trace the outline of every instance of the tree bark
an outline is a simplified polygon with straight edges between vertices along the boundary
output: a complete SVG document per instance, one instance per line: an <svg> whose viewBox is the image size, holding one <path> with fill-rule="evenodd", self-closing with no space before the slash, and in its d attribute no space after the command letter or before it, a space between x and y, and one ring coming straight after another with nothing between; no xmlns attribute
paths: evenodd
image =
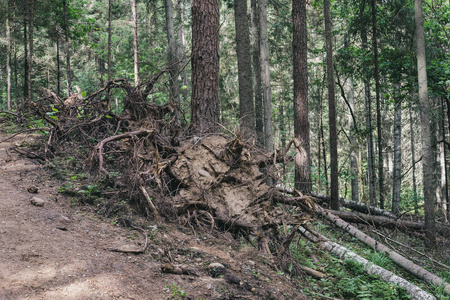
<svg viewBox="0 0 450 300"><path fill-rule="evenodd" d="M267 30L268 23L267 12L266 8L267 4L267 0L260 0L260 39L260 48L262 73L263 89L263 97L264 119L264 124L265 150L268 152L273 152L273 133L272 110L271 90L270 73L269 48L268 41L268 28Z"/></svg>
<svg viewBox="0 0 450 300"><path fill-rule="evenodd" d="M295 138L299 143L296 147L296 149L295 188L303 193L309 194L312 190L311 171L309 122L308 97L308 79L307 56L307 30L306 7L306 0L292 0L292 7L293 37L293 64L294 96L294 134Z"/></svg>
<svg viewBox="0 0 450 300"><path fill-rule="evenodd" d="M316 211L334 224L362 242L380 252L389 256L393 262L415 276L427 282L438 286L442 285L446 293L450 294L450 284L445 282L443 279L433 274L421 267L415 264L401 255L375 240L333 214L318 207L316 207Z"/></svg>
<svg viewBox="0 0 450 300"><path fill-rule="evenodd" d="M60 96L61 94L61 84L60 86L61 80L61 76L60 57L60 42L59 27L57 24L56 29L56 55L57 73L57 95Z"/></svg>
<svg viewBox="0 0 450 300"><path fill-rule="evenodd" d="M359 151L359 146L355 137L355 126L353 116L349 112L349 123L350 131L349 136L351 149L350 150L351 177L351 187L352 201L357 202L360 200L359 193L359 175L357 154ZM355 103L354 98L353 82L352 78L347 78L347 82L345 86L347 98L351 109L353 112Z"/></svg>
<svg viewBox="0 0 450 300"><path fill-rule="evenodd" d="M415 16L416 30L417 52L418 83L419 87L419 92L420 114L422 154L424 201L425 219L425 224L427 232L425 243L428 248L431 248L435 246L435 220L434 207L433 182L433 155L431 141L430 142L431 135L429 109L430 108L428 96L427 77L426 63L425 46L424 28L422 0L415 0Z"/></svg>
<svg viewBox="0 0 450 300"><path fill-rule="evenodd" d="M410 124L410 136L411 150L412 170L413 190L413 199L414 205L415 215L418 215L418 195L417 190L416 175L416 171L415 150L415 136L413 126L413 112L412 103L411 106L409 110Z"/></svg>
<svg viewBox="0 0 450 300"><path fill-rule="evenodd" d="M261 147L265 146L264 139L264 123L263 112L262 81L261 66L260 43L261 40L260 35L260 27L259 8L256 0L251 0L251 11L252 33L253 63L254 79L255 113L255 127L257 144Z"/></svg>
<svg viewBox="0 0 450 300"><path fill-rule="evenodd" d="M447 221L449 216L447 214L449 202L448 190L447 171L447 160L446 147L445 124L445 115L444 102L441 96L440 103L441 108L440 131L439 133L441 142L439 146L440 157L441 177L441 183L440 187L442 198L442 202L440 208L445 217Z"/></svg>
<svg viewBox="0 0 450 300"><path fill-rule="evenodd" d="M27 79L28 85L28 96L31 100L33 95L32 92L32 74L33 52L33 43L34 21L34 0L31 0L31 3L29 9L30 11L28 20L29 22L29 36L28 41L29 45L28 58L28 72L26 76L28 77L28 81Z"/></svg>
<svg viewBox="0 0 450 300"><path fill-rule="evenodd" d="M67 9L67 5L66 0L63 0L64 15L65 31L66 52L66 62L67 82L67 86L68 92L67 96L70 97L72 93L71 69L70 62L70 56L69 31L68 26Z"/></svg>
<svg viewBox="0 0 450 300"><path fill-rule="evenodd" d="M326 50L328 91L329 116L330 144L331 172L331 200L330 207L335 210L339 210L339 193L338 170L337 138L336 110L336 106L334 84L334 73L333 62L331 29L332 27L331 21L330 2L329 0L324 0L325 29L326 37Z"/></svg>
<svg viewBox="0 0 450 300"><path fill-rule="evenodd" d="M173 6L172 0L165 0L165 5L166 25L167 29L168 49L169 74L169 81L171 96L171 101L176 104L175 114L177 123L181 125L181 110L180 95L178 79L179 70L178 66L179 56L178 58L177 44L174 27Z"/></svg>
<svg viewBox="0 0 450 300"><path fill-rule="evenodd" d="M354 252L328 239L324 236L317 233L311 234L302 227L300 227L299 231L310 239L314 241L317 235L319 238L318 244L323 248L331 252L335 255L342 259L347 259L354 260L362 264L367 272L372 275L380 276L383 280L397 285L403 288L411 295L412 299L423 300L432 300L437 299L415 285L387 270L372 263L358 255Z"/></svg>
<svg viewBox="0 0 450 300"><path fill-rule="evenodd" d="M23 95L25 99L28 98L28 66L29 68L28 59L28 43L27 18L27 14L25 11L24 16L23 22L24 46L24 78L23 91Z"/></svg>
<svg viewBox="0 0 450 300"><path fill-rule="evenodd" d="M220 0L192 0L192 57L191 61L192 67L192 88L191 111L191 128L194 133L218 132L219 112L219 16Z"/></svg>
<svg viewBox="0 0 450 300"><path fill-rule="evenodd" d="M239 106L240 128L245 138L251 138L255 136L255 114L253 88L253 80L251 54L250 37L247 11L247 0L234 0L235 29L236 33L236 47L238 66L239 98Z"/></svg>
<svg viewBox="0 0 450 300"><path fill-rule="evenodd" d="M108 52L107 56L108 62L107 60L108 67L107 76L107 80L108 82L111 81L111 74L112 66L111 62L112 40L111 42L112 36L112 0L108 0Z"/></svg>
<svg viewBox="0 0 450 300"><path fill-rule="evenodd" d="M377 118L378 150L378 163L379 195L379 202L380 208L384 209L385 196L384 185L383 153L383 139L382 132L381 111L380 88L379 68L378 63L378 47L377 38L376 9L375 0L371 0L372 10L372 36L374 59L375 87L376 93Z"/></svg>
<svg viewBox="0 0 450 300"><path fill-rule="evenodd" d="M135 86L138 86L140 81L139 80L139 66L138 49L138 45L137 24L137 17L136 4L136 0L133 0L132 3L133 26L133 31L134 39L133 37L134 51L134 72Z"/></svg>
<svg viewBox="0 0 450 300"><path fill-rule="evenodd" d="M9 1L6 1L7 12L6 13L6 31L7 55L6 59L7 83L7 110L10 111L11 109L11 31L9 17Z"/></svg>
<svg viewBox="0 0 450 300"><path fill-rule="evenodd" d="M394 122L394 161L393 176L392 180L393 184L392 208L392 212L396 215L400 215L400 202L402 177L401 170L402 161L401 156L401 144L402 140L401 131L402 123L401 125L402 117L401 103L400 99L396 99L395 103Z"/></svg>

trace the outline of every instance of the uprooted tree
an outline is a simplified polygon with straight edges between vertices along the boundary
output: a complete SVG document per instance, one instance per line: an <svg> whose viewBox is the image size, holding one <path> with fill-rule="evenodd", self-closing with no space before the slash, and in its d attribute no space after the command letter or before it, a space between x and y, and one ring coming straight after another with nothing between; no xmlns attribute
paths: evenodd
<svg viewBox="0 0 450 300"><path fill-rule="evenodd" d="M194 135L180 126L176 119L178 106L173 103L158 105L149 102L147 98L157 80L166 71L163 70L150 80L133 88L125 79L114 80L91 95L84 97L77 93L64 101L50 91L41 89L42 98L34 102L27 102L23 110L31 110L49 125L45 129L48 133L42 154L24 152L38 158L45 159L68 149L80 149L79 158L86 162L84 166L97 174L105 187L115 190L110 196L110 202L126 197L134 200L143 210L146 215L157 218L161 216L172 221L177 220L194 230L225 230L248 238L257 237L260 248L264 253L278 257L279 263L284 267L289 256L289 245L297 231L292 229L291 234L283 234L281 228L288 226L295 229L311 220L315 214L328 215L317 203L321 200L312 196L290 197L274 185L267 185L275 180L279 165L296 160L286 154L288 149L268 154L253 146L238 133ZM111 112L109 98L113 89L124 91L123 108L118 114ZM383 218L380 222L391 221L389 226L406 225L391 219L388 213L382 217L366 217L365 222L374 222ZM338 217L334 215L330 222L337 224ZM448 285L436 279L432 283L441 282L449 292ZM341 215L350 220L358 217ZM383 248L382 252L392 255L387 249ZM422 274L414 274L424 279ZM108 208L112 211L113 204Z"/></svg>

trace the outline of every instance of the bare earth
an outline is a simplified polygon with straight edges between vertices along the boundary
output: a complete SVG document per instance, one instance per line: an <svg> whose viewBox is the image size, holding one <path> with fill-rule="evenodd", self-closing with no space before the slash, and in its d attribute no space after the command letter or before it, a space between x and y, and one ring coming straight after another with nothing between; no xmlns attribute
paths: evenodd
<svg viewBox="0 0 450 300"><path fill-rule="evenodd" d="M288 279L271 266L271 259L263 256L251 247L241 248L239 244L229 236L216 236L194 233L186 229L179 229L176 225L156 223L152 220L134 219L135 223L154 229L149 235L149 246L144 254L136 254L113 252L109 249L127 247L142 248L145 240L141 232L114 224L113 219L103 218L93 212L95 207L72 205L73 199L57 194L61 183L54 180L37 161L28 159L9 149L15 145L31 137L22 136L0 144L0 299L181 299L177 286L186 293L186 299L305 299ZM170 274L161 272L161 264L183 265L197 270L197 274L186 275ZM207 266L215 262L223 264L231 276L215 276ZM43 207L32 205L29 200L35 196L46 201ZM26 191L31 185L38 188L37 195ZM0 132L0 142L9 136Z"/></svg>

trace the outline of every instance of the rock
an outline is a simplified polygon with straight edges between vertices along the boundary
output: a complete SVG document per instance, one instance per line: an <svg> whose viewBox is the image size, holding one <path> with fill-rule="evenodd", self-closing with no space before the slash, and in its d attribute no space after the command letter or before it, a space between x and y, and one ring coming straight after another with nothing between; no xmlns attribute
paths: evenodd
<svg viewBox="0 0 450 300"><path fill-rule="evenodd" d="M34 193L34 194L38 193L38 188L35 186L29 186L27 189L28 192L30 193Z"/></svg>
<svg viewBox="0 0 450 300"><path fill-rule="evenodd" d="M45 202L43 199L36 197L34 197L30 200L31 204L32 204L36 206L40 206L40 207L44 206Z"/></svg>
<svg viewBox="0 0 450 300"><path fill-rule="evenodd" d="M207 267L210 269L224 268L225 270L225 266L219 263L212 263Z"/></svg>

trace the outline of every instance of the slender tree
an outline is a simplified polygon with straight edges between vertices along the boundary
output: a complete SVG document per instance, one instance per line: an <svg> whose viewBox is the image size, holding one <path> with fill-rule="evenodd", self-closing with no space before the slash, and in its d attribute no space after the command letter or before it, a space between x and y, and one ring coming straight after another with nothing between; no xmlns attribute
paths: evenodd
<svg viewBox="0 0 450 300"><path fill-rule="evenodd" d="M270 77L269 47L268 42L268 31L267 27L268 23L266 5L267 7L267 0L260 0L259 4L260 14L260 49L262 73L263 89L263 98L264 118L264 122L265 150L269 152L273 152L273 133L272 110L271 90Z"/></svg>
<svg viewBox="0 0 450 300"><path fill-rule="evenodd" d="M235 27L236 35L236 49L238 64L239 99L240 126L241 130L245 137L255 137L255 114L253 94L253 80L251 54L249 28L247 10L247 0L234 0Z"/></svg>
<svg viewBox="0 0 450 300"><path fill-rule="evenodd" d="M191 128L194 133L198 133L217 132L219 119L219 16L220 0L192 0L192 57L191 61L192 71L192 88L191 111Z"/></svg>
<svg viewBox="0 0 450 300"><path fill-rule="evenodd" d="M28 29L27 22L27 14L25 11L23 18L23 23L24 47L24 71L25 77L24 75L23 94L24 98L28 98L29 94L28 93L28 69L29 65L28 56L28 33L27 27Z"/></svg>
<svg viewBox="0 0 450 300"><path fill-rule="evenodd" d="M257 144L261 146L265 145L264 140L264 121L262 89L262 81L260 53L260 17L258 4L257 0L251 0L251 11L252 33L253 63L254 79L255 113L255 124L256 136Z"/></svg>
<svg viewBox="0 0 450 300"><path fill-rule="evenodd" d="M296 189L304 193L310 193L312 188L310 165L310 149L308 97L308 80L307 57L307 31L306 8L306 0L292 0L292 7L293 37L293 69L294 91L294 134L297 141L296 146L297 149L296 154L295 184Z"/></svg>
<svg viewBox="0 0 450 300"><path fill-rule="evenodd" d="M134 40L133 38L134 44L134 72L135 86L139 86L139 66L138 49L138 45L137 24L137 17L136 4L136 0L132 0L132 8L133 24L133 28Z"/></svg>
<svg viewBox="0 0 450 300"><path fill-rule="evenodd" d="M171 94L171 98L173 102L177 104L178 107L180 107L179 91L178 79L178 70L177 63L178 59L177 54L177 45L175 35L174 24L173 9L173 5L172 0L165 0L166 25L167 29L168 49L168 59L170 68L169 70L170 82L169 82ZM179 114L177 109L177 120L180 121Z"/></svg>
<svg viewBox="0 0 450 300"><path fill-rule="evenodd" d="M107 79L108 83L112 78L111 77L112 64L111 63L111 54L112 48L111 50L112 44L112 0L108 0L108 44L107 49L108 47L107 62L108 68L107 75Z"/></svg>
<svg viewBox="0 0 450 300"><path fill-rule="evenodd" d="M339 197L338 174L338 165L337 142L337 131L335 94L334 85L332 44L331 27L332 27L331 23L330 0L324 0L325 29L326 39L326 50L328 93L330 140L331 177L331 200L330 207L334 210L339 210Z"/></svg>
<svg viewBox="0 0 450 300"><path fill-rule="evenodd" d="M433 194L433 154L431 142L430 118L429 113L430 106L429 102L426 63L425 45L424 26L422 0L415 0L414 4L415 14L416 31L417 53L417 61L418 79L419 93L420 115L422 154L423 182L424 196L425 224L425 228L427 232L425 236L425 245L429 248L433 248L436 242L435 231L434 195Z"/></svg>
<svg viewBox="0 0 450 300"><path fill-rule="evenodd" d="M65 29L65 33L66 53L66 62L67 82L67 86L68 92L67 96L70 96L72 93L72 84L71 75L70 54L70 48L69 31L68 26L69 28L68 22L67 9L67 5L66 0L63 0L64 17Z"/></svg>
<svg viewBox="0 0 450 300"><path fill-rule="evenodd" d="M7 51L6 55L7 63L6 61L7 79L7 108L9 112L11 109L11 31L9 17L9 1L6 1L7 10L6 15L6 35Z"/></svg>
<svg viewBox="0 0 450 300"><path fill-rule="evenodd" d="M395 100L394 123L394 161L393 165L392 192L392 212L397 215L401 214L400 207L401 185L402 180L401 167L401 157L402 125L402 118L401 101L398 99Z"/></svg>
<svg viewBox="0 0 450 300"><path fill-rule="evenodd" d="M31 3L30 3L28 19L29 23L29 33L28 44L29 42L28 51L28 73L26 74L27 78L28 88L27 86L28 92L28 96L31 100L32 96L32 76L33 70L32 72L33 60L33 48L34 42L33 44L34 36L33 37L34 29L34 0L30 0Z"/></svg>

